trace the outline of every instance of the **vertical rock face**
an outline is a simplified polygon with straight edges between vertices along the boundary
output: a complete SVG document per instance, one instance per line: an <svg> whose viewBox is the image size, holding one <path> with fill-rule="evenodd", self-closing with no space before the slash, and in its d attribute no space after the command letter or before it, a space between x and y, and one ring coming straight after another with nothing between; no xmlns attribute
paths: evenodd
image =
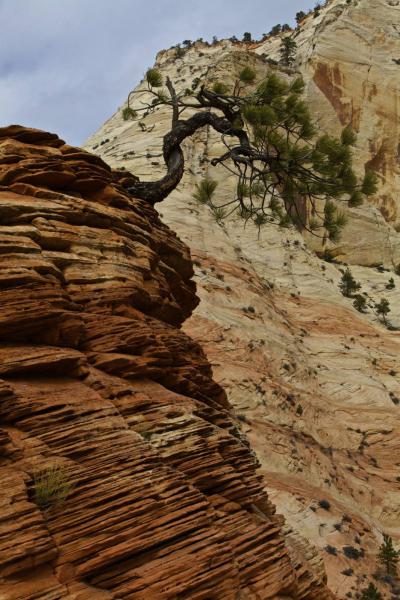
<svg viewBox="0 0 400 600"><path fill-rule="evenodd" d="M337 247L331 250L337 259L351 264L352 272L371 304L385 297L390 301L392 331L385 328L371 309L361 315L338 288L344 266L317 259L310 240L304 240L297 232L266 225L259 231L234 217L219 225L208 208L197 204L192 197L195 185L207 174L219 182L215 197L217 205L231 198L235 183L225 172L210 168L210 160L224 151L218 135L205 128L185 144L186 170L181 186L158 208L167 222L191 248L201 303L183 328L203 345L217 379L225 390L260 461L270 497L292 529L287 538L294 554L307 556L317 571L321 555L328 573L328 584L342 599L364 587L365 578L376 571L376 554L383 530L399 541L400 474L398 460L400 432L399 333L400 320L399 277L392 268L400 262L400 237L397 232L399 172L397 151L399 119L399 3L382 0L330 1L315 18L310 14L295 34L299 50L296 68L280 72L285 78L300 70L306 82L306 98L323 130L336 134L351 121L358 134L354 157L359 174L372 167L378 174L380 187L372 202L349 212L349 222ZM249 46L223 41L211 46L197 44L179 58L173 49L159 53L156 64L164 76L169 75L179 90L192 87L197 80L233 82L243 65L250 64L261 78L274 67L270 61L279 58L280 35ZM115 167L123 167L144 179L157 179L164 170L161 151L162 137L170 128L170 113L164 108L144 116L140 123L123 121L120 109L87 141L87 146ZM304 538L316 546L320 554L307 547ZM387 284L393 276L395 288Z"/></svg>
<svg viewBox="0 0 400 600"><path fill-rule="evenodd" d="M277 519L255 470L257 460L236 425L223 389L212 380L210 366L200 346L178 327L197 305L189 249L161 222L155 210L125 192L132 178L122 171L113 171L98 157L66 145L54 135L14 126L0 130L0 393L1 495L0 564L0 595L3 600L184 599L295 599L324 600L331 598L317 565L305 567L297 555L288 556ZM39 497L39 479L53 470L69 493L63 502L45 504Z"/></svg>
<svg viewBox="0 0 400 600"><path fill-rule="evenodd" d="M307 85L307 99L322 128L336 134L342 127L350 125L357 134L355 153L355 164L361 176L368 169L375 170L379 179L379 192L373 200L376 211L364 212L363 227L358 228L359 233L358 240L354 239L354 230L348 229L339 248L349 262L357 264L370 264L374 262L400 262L399 244L394 229L384 225L384 220L398 230L400 225L399 200L400 175L398 142L400 131L400 4L395 0L330 0L317 16L309 15L294 34L298 47L296 66L302 73ZM269 58L279 59L279 38L268 38L257 46L254 51ZM374 246L378 246L379 256L374 251Z"/></svg>

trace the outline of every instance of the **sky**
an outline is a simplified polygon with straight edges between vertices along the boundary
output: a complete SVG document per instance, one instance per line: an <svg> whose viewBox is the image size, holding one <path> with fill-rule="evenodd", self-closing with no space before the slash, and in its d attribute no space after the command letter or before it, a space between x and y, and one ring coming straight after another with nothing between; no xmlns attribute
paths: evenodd
<svg viewBox="0 0 400 600"><path fill-rule="evenodd" d="M210 41L215 34L219 39L235 35L240 39L247 30L257 39L277 23L294 24L295 12L314 6L309 0L200 0L0 0L0 20L2 27L0 38L0 127L14 123L53 131L70 144L81 145L122 104L130 90L140 81L148 67L152 66L157 52L188 39L194 40L200 37Z"/></svg>

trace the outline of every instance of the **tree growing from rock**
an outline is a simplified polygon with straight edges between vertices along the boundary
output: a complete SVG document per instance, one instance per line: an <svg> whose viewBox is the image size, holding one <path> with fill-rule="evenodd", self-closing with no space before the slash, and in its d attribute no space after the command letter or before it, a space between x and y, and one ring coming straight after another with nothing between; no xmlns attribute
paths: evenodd
<svg viewBox="0 0 400 600"><path fill-rule="evenodd" d="M361 284L355 280L349 268L348 268L343 272L339 286L342 293L345 297L351 297L361 288Z"/></svg>
<svg viewBox="0 0 400 600"><path fill-rule="evenodd" d="M376 313L380 319L381 319L384 324L387 324L387 316L390 311L391 311L389 302L386 298L382 298L378 303L375 303L375 309Z"/></svg>
<svg viewBox="0 0 400 600"><path fill-rule="evenodd" d="M302 11L298 11L295 16L297 24L299 24L305 17L306 15L307 14Z"/></svg>
<svg viewBox="0 0 400 600"><path fill-rule="evenodd" d="M258 82L256 72L248 65L240 71L236 80L229 85L209 87L200 84L193 90L188 89L178 92L169 77L164 82L160 72L154 68L147 71L144 88L129 94L127 107L131 110L133 99L139 96L135 108L139 119L142 112L150 114L160 105L170 107L172 115L171 129L163 138L163 155L167 171L159 181L135 181L130 188L132 194L152 204L164 200L179 184L184 172L184 158L181 146L182 142L203 127L209 126L219 133L225 148L223 153L211 161L211 166L222 168L237 178L236 194L218 207L210 201L210 209L222 208L225 216L237 211L246 221L250 219L258 223L274 222L286 226L292 224L321 238L325 244L326 240L337 241L346 220L339 206L347 202L350 206L375 190L374 176L368 173L362 183L358 182L352 168L351 144L355 137L347 128L340 139L318 134L310 113L302 98L304 83L300 77L286 82L273 73ZM184 119L184 111L190 111L191 115Z"/></svg>
<svg viewBox="0 0 400 600"><path fill-rule="evenodd" d="M397 565L399 558L399 552L395 550L393 546L393 542L392 538L388 535L384 534L384 538L383 542L379 548L378 558L379 562L383 565L385 569L387 574L393 576L397 574Z"/></svg>
<svg viewBox="0 0 400 600"><path fill-rule="evenodd" d="M268 34L274 36L278 34L282 31L282 25L280 24L276 24L278 25L273 26Z"/></svg>
<svg viewBox="0 0 400 600"><path fill-rule="evenodd" d="M281 61L284 65L289 66L294 62L297 49L297 45L294 39L290 36L287 36L282 39L280 49Z"/></svg>

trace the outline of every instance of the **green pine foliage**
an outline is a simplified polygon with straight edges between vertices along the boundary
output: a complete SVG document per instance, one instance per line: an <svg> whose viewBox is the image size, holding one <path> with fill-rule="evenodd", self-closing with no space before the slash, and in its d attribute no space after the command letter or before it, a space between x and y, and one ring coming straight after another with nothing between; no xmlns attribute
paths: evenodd
<svg viewBox="0 0 400 600"><path fill-rule="evenodd" d="M399 551L394 550L393 540L389 535L383 534L384 539L379 549L378 559L385 569L387 574L393 576L397 574L397 565L399 558Z"/></svg>
<svg viewBox="0 0 400 600"><path fill-rule="evenodd" d="M365 174L361 190L362 193L368 196L375 194L377 190L377 177L375 173L371 171L369 171L365 173Z"/></svg>
<svg viewBox="0 0 400 600"><path fill-rule="evenodd" d="M353 276L349 268L348 268L343 272L339 287L342 293L346 297L351 297L361 288L361 284L356 281Z"/></svg>
<svg viewBox="0 0 400 600"><path fill-rule="evenodd" d="M216 206L211 206L211 211L213 216L217 223L221 223L223 221L226 216L226 211L224 208Z"/></svg>
<svg viewBox="0 0 400 600"><path fill-rule="evenodd" d="M281 61L284 65L289 66L294 62L297 49L297 45L294 39L290 36L285 36L287 37L282 38L280 49Z"/></svg>
<svg viewBox="0 0 400 600"><path fill-rule="evenodd" d="M155 68L151 68L147 70L146 75L146 79L150 87L161 87L163 83L163 79L161 73Z"/></svg>
<svg viewBox="0 0 400 600"><path fill-rule="evenodd" d="M124 107L122 111L122 117L124 121L131 120L135 119L137 116L137 112L133 109L131 107L127 106L128 107Z"/></svg>
<svg viewBox="0 0 400 600"><path fill-rule="evenodd" d="M153 96L152 107L162 103L172 105L175 101L183 127L182 112L198 101L199 112L205 109L216 118L224 116L227 135L223 136L228 150L223 156L211 161L212 165L222 164L237 173L239 183L236 196L231 200L239 205L239 213L246 221L249 217L258 224L271 220L283 227L297 227L321 238L324 244L328 241L337 243L347 220L341 205L356 207L361 205L365 197L376 192L377 180L374 173L367 172L362 182L358 181L352 167L352 146L356 139L351 127L345 127L339 139L325 134L320 135L309 110L303 99L304 83L300 77L288 82L272 72L257 85L256 71L248 65L241 69L231 93L223 82L215 82L208 91L198 78L193 79L191 100L185 102L189 90L179 92L171 99L171 82L167 81L167 91L160 89L164 80L157 68L149 69L146 74L148 90ZM198 202L211 205L211 198L217 184L208 178L195 189L194 197ZM293 60L296 43L290 34L282 40L282 59L288 64ZM349 295L357 291L356 287Z"/></svg>
<svg viewBox="0 0 400 600"><path fill-rule="evenodd" d="M256 77L256 74L254 70L247 66L240 71L239 78L242 83L250 84L254 82Z"/></svg>
<svg viewBox="0 0 400 600"><path fill-rule="evenodd" d="M218 183L210 178L206 176L200 183L196 184L195 189L193 196L194 199L201 204L209 204L212 200L213 195L218 185Z"/></svg>
<svg viewBox="0 0 400 600"><path fill-rule="evenodd" d="M287 169L279 174L281 190L280 194L289 215L293 217L293 208L297 207L299 197L307 197L313 201L317 198L326 199L324 210L320 217L328 239L336 243L340 238L340 233L347 222L343 211L338 211L335 200L347 197L349 206L360 206L366 193L374 193L376 188L371 181L376 178L368 173L361 190L351 165L352 159L350 143L354 141L354 135L349 127L344 130L340 140L327 135L322 135L314 141L316 134L316 129L308 109L301 97L304 90L304 81L299 77L289 84L274 74L270 74L257 88L254 94L247 97L244 101L241 114L252 133L252 142L256 150L272 156L276 154L287 159ZM266 178L260 178L260 183L268 188L274 177L273 172ZM288 218L284 218L282 225L288 225ZM286 135L289 128L293 135ZM317 220L315 218L313 224L316 229Z"/></svg>
<svg viewBox="0 0 400 600"><path fill-rule="evenodd" d="M223 83L218 81L213 84L213 88L212 89L214 93L221 95L226 95L228 91L228 87Z"/></svg>
<svg viewBox="0 0 400 600"><path fill-rule="evenodd" d="M343 128L341 135L341 142L343 145L350 146L354 145L356 138L354 132L350 126Z"/></svg>
<svg viewBox="0 0 400 600"><path fill-rule="evenodd" d="M298 11L295 16L297 24L298 24L306 17L306 13L302 11Z"/></svg>

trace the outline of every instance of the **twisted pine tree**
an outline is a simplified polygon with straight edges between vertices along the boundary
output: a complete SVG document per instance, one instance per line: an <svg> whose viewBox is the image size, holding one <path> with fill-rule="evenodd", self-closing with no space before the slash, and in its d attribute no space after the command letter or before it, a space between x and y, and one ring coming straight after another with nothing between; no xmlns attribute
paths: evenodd
<svg viewBox="0 0 400 600"><path fill-rule="evenodd" d="M222 167L238 178L236 192L232 199L219 206L209 200L211 208L226 216L239 208L239 214L246 220L250 219L259 225L269 222L277 222L283 226L293 224L323 239L337 241L346 220L344 215L338 208L338 202L347 202L349 206L361 205L364 196L372 194L376 191L375 174L367 172L362 183L358 182L352 167L351 145L356 141L350 128L344 128L340 139L318 134L309 111L302 98L304 84L301 77L287 83L273 73L256 85L256 73L249 67L245 67L231 86L214 84L213 89L196 85L194 90L187 89L178 93L168 77L165 83L158 69L148 69L145 88L130 93L127 105L123 110L123 117L131 119L140 118L141 111L152 112L160 105L170 106L172 113L171 129L163 138L163 154L167 172L160 180L145 182L138 180L129 188L132 194L152 204L162 201L174 190L183 176L184 159L181 147L182 142L202 127L210 126L220 134L225 150L222 155L212 160L210 165ZM181 117L186 110L192 113L185 120ZM138 94L139 98L134 110L131 104Z"/></svg>

